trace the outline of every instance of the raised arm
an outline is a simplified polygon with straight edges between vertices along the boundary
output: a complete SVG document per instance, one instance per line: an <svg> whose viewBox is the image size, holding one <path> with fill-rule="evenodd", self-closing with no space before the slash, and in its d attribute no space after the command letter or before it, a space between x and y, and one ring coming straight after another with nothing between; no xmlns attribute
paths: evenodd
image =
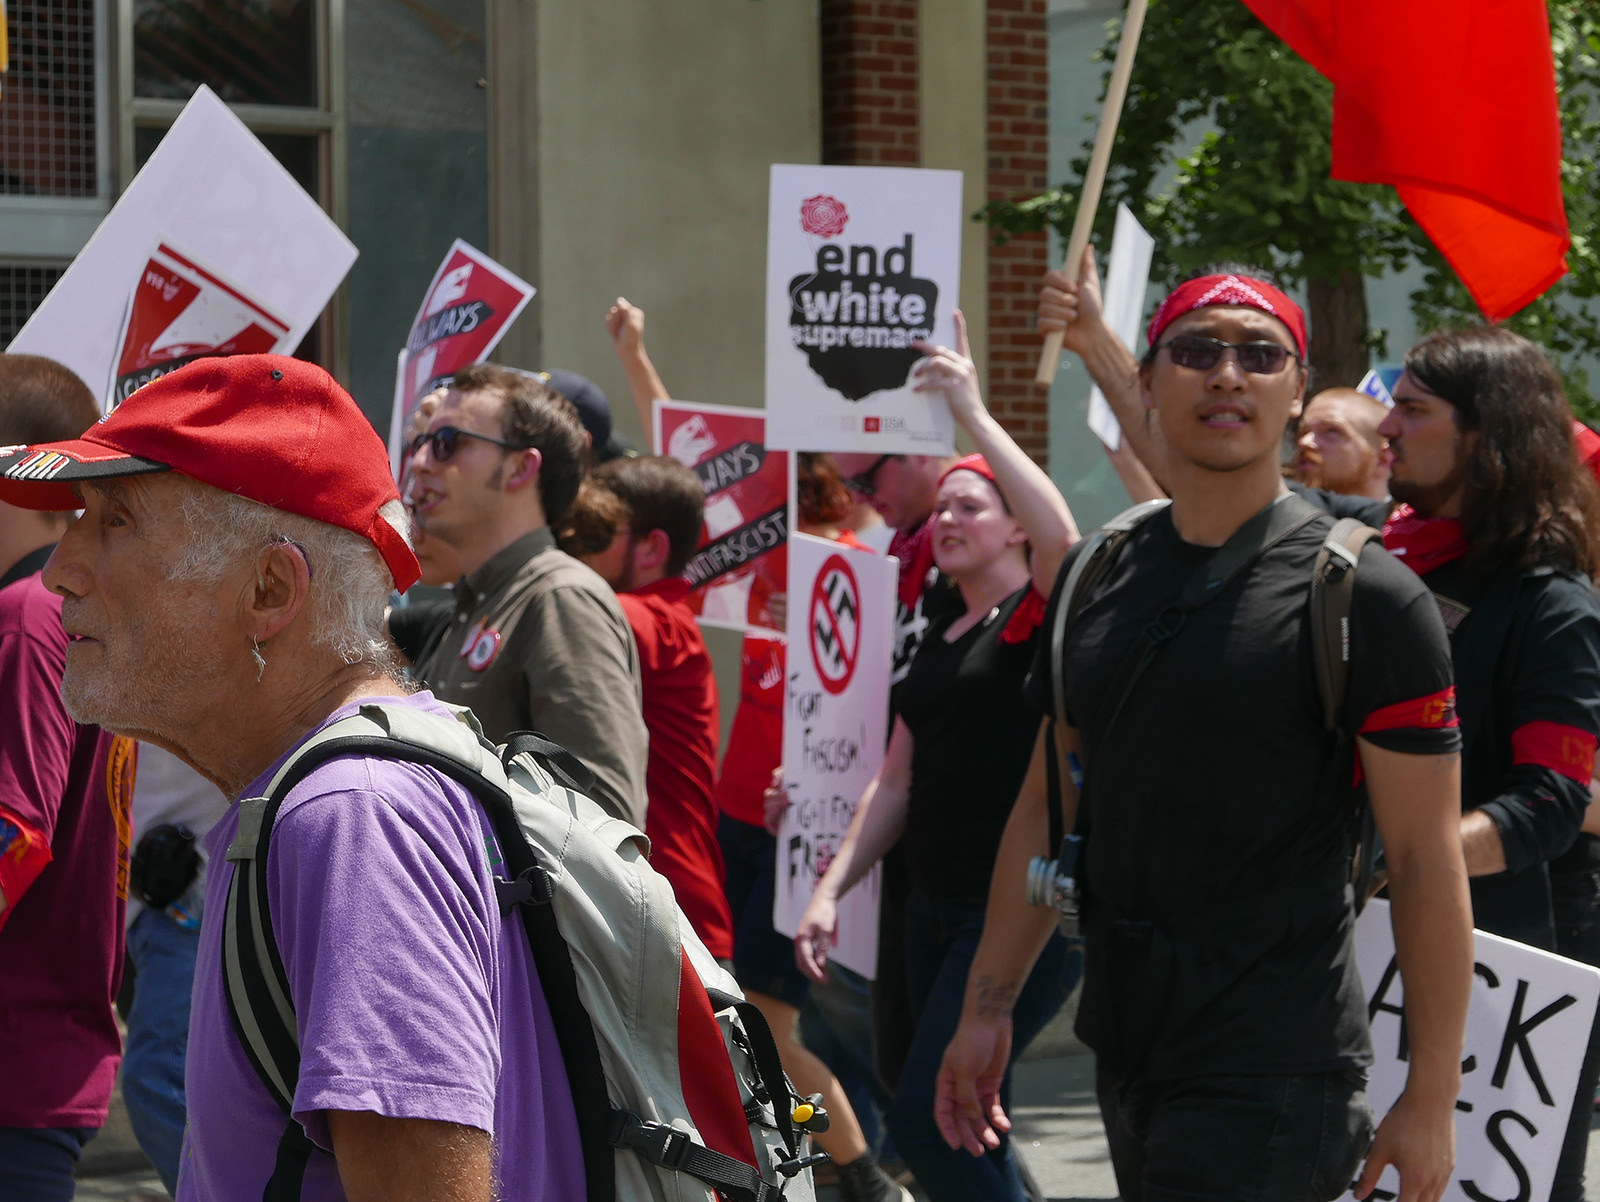
<svg viewBox="0 0 1600 1202"><path fill-rule="evenodd" d="M1046 272L1039 294L1038 327L1041 334L1062 330L1064 347L1078 355L1109 402L1128 443L1157 485L1166 490L1165 448L1153 423L1149 423L1137 385L1138 360L1104 321L1100 282L1092 245L1086 248L1077 281L1059 269Z"/></svg>
<svg viewBox="0 0 1600 1202"><path fill-rule="evenodd" d="M643 345L644 311L620 296L606 314L606 325L613 341L613 348L626 373L632 398L641 423L642 435L647 441L651 439L653 427L653 400L670 399L670 395L657 373Z"/></svg>
<svg viewBox="0 0 1600 1202"><path fill-rule="evenodd" d="M1024 452L986 409L970 352L964 317L956 312L957 346L951 349L920 341L913 344L927 356L912 372L917 391L937 391L946 394L954 418L969 435L978 451L984 455L1012 512L1026 533L1031 547L1034 585L1041 595L1048 597L1065 554L1081 535L1067 503L1047 474Z"/></svg>
<svg viewBox="0 0 1600 1202"><path fill-rule="evenodd" d="M1436 1202L1449 1182L1454 1160L1454 1105L1460 1086L1460 1065L1473 967L1471 906L1459 832L1460 755L1419 755L1387 750L1361 738L1359 744L1374 816L1385 850L1393 931L1411 1041L1406 1088L1381 1124L1354 1193L1358 1199L1370 1195L1385 1165L1393 1164L1401 1176L1400 1198L1408 1202Z"/></svg>
<svg viewBox="0 0 1600 1202"><path fill-rule="evenodd" d="M824 981L827 952L836 935L838 900L875 865L904 832L910 790L913 737L903 720L896 719L882 766L862 794L846 836L826 873L819 881L797 927L794 944L797 966L814 980Z"/></svg>

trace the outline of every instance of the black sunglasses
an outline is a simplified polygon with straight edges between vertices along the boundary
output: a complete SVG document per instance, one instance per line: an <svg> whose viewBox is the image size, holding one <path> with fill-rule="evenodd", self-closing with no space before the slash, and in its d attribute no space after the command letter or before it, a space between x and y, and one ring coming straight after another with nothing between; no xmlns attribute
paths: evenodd
<svg viewBox="0 0 1600 1202"><path fill-rule="evenodd" d="M431 444L432 458L442 464L452 458L458 448L460 438L467 437L490 443L509 450L523 450L527 447L451 426L446 426L415 436L407 446L406 457L409 461L425 443Z"/></svg>
<svg viewBox="0 0 1600 1202"><path fill-rule="evenodd" d="M876 476L886 462L902 456L895 454L883 454L865 471L856 476L845 478L843 482L846 487L864 497L872 497L876 491Z"/></svg>
<svg viewBox="0 0 1600 1202"><path fill-rule="evenodd" d="M1163 344L1172 362L1181 367L1205 371L1216 368L1226 350L1233 349L1240 368L1247 373L1269 375L1280 372L1291 357L1298 363L1300 358L1286 346L1270 341L1256 341L1233 343L1197 335L1180 335Z"/></svg>

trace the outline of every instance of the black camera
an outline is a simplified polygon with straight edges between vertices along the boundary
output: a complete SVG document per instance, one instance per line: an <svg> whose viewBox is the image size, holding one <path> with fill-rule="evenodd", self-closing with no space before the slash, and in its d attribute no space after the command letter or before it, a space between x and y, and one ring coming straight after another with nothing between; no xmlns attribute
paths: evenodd
<svg viewBox="0 0 1600 1202"><path fill-rule="evenodd" d="M153 827L140 838L131 858L129 874L130 894L155 910L164 910L183 895L199 875L201 859L193 832L184 826L164 823Z"/></svg>
<svg viewBox="0 0 1600 1202"><path fill-rule="evenodd" d="M1083 841L1081 836L1070 834L1064 837L1058 857L1053 860L1043 856L1034 857L1029 864L1026 883L1026 901L1035 906L1054 906L1059 914L1059 930L1066 936L1078 936L1081 892L1079 882Z"/></svg>

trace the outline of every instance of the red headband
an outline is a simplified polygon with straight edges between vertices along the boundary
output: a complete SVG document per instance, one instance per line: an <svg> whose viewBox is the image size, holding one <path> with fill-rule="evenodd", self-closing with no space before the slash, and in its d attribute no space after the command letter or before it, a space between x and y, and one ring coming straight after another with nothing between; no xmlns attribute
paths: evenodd
<svg viewBox="0 0 1600 1202"><path fill-rule="evenodd" d="M975 453L960 458L945 471L938 480L941 485L948 476L954 472L961 470L966 470L974 472L987 479L998 488L998 484L992 469L983 455Z"/></svg>
<svg viewBox="0 0 1600 1202"><path fill-rule="evenodd" d="M1147 331L1147 343L1154 348L1161 333L1179 317L1204 307L1219 306L1240 306L1258 309L1280 319L1289 330L1302 360L1307 352L1306 322L1300 307L1279 289L1260 279L1229 274L1200 277L1183 283L1166 298L1152 316Z"/></svg>

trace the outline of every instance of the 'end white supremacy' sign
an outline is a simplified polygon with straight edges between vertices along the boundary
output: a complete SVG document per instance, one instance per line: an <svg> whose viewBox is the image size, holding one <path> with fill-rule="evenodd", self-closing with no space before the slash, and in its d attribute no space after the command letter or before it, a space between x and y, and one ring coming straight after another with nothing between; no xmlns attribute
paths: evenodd
<svg viewBox="0 0 1600 1202"><path fill-rule="evenodd" d="M919 339L954 346L954 312L959 303L962 173L910 168L773 165L770 180L766 323L766 371L767 445L773 448L856 452L946 454L953 450L954 424L943 396L911 388L907 377L922 355L914 345Z"/></svg>
<svg viewBox="0 0 1600 1202"><path fill-rule="evenodd" d="M812 536L794 534L789 541L787 651L783 728L783 776L792 801L778 833L774 927L792 937L818 882L841 846L862 794L882 763L887 734L894 601L899 560ZM838 904L837 942L828 957L869 978L876 976L879 870L876 866Z"/></svg>
<svg viewBox="0 0 1600 1202"><path fill-rule="evenodd" d="M1547 1198L1577 1089L1578 1076L1600 992L1600 970L1477 930L1474 934L1474 982L1466 1029L1461 1093L1456 1104L1456 1167L1443 1198L1460 1202L1531 1202ZM1388 903L1374 900L1358 921L1355 940L1357 963L1366 992L1375 1054L1368 1094L1375 1113L1381 1120L1403 1091L1408 1067L1408 1036ZM1397 1197L1398 1176L1387 1168L1373 1197L1384 1201Z"/></svg>

